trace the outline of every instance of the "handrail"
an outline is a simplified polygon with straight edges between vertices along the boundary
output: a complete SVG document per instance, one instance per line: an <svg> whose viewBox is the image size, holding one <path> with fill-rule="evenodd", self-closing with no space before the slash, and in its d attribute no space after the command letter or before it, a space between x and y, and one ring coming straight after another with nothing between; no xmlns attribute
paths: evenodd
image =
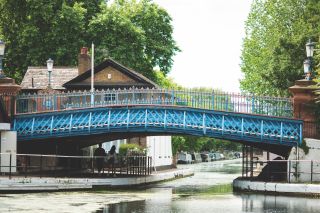
<svg viewBox="0 0 320 213"><path fill-rule="evenodd" d="M97 90L92 93L89 91L71 91L53 94L22 94L16 97L16 114L25 114L45 112L70 110L79 108L102 107L120 105L124 106L135 105L150 105L183 106L195 108L233 112L267 115L281 117L293 117L293 108L291 98L258 96L246 94L233 93L229 93L217 91L207 92L188 90L151 89L135 89L103 90Z"/></svg>

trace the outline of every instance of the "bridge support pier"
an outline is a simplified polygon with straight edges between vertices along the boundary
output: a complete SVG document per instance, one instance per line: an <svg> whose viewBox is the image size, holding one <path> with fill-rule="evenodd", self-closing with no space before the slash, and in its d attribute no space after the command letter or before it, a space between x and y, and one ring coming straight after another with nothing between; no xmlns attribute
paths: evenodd
<svg viewBox="0 0 320 213"><path fill-rule="evenodd" d="M314 87L315 83L315 82L302 79L304 80L296 80L295 85L289 88L290 93L292 93L293 97L293 110L294 118L302 119L304 122L303 134L305 138L320 138L320 133L319 129L320 127L316 125L316 107L315 102L316 96L314 92L317 89Z"/></svg>
<svg viewBox="0 0 320 213"><path fill-rule="evenodd" d="M242 177L248 177L253 178L253 148L252 146L244 145L242 147Z"/></svg>

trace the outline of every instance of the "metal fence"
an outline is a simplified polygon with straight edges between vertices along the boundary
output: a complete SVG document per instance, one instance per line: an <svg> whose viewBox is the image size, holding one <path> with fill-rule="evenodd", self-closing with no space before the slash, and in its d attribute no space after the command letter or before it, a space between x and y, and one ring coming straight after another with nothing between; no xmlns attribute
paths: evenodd
<svg viewBox="0 0 320 213"><path fill-rule="evenodd" d="M148 89L127 89L119 90L103 90L92 93L88 91L79 91L65 92L54 94L22 94L17 97L16 103L16 114L44 112L94 107L129 105L171 105L223 111L258 114L283 117L293 117L292 101L290 98L276 97L268 97L242 94L219 92L216 91L206 92L187 90Z"/></svg>
<svg viewBox="0 0 320 213"><path fill-rule="evenodd" d="M146 176L152 174L152 158L148 156L117 156L114 162L108 163L106 157L80 156L49 155L26 154L22 154L0 153L0 169L1 175L10 178L14 176L33 177L98 177L96 176L102 177L141 176ZM99 174L97 167L97 160L103 159L103 164L101 172Z"/></svg>
<svg viewBox="0 0 320 213"><path fill-rule="evenodd" d="M242 177L256 180L260 181L275 182L286 182L290 183L292 182L315 183L313 182L320 183L320 160L267 160L263 161L259 160L253 160L248 164L244 166L244 170L242 174Z"/></svg>
<svg viewBox="0 0 320 213"><path fill-rule="evenodd" d="M305 138L309 138L320 139L320 124L315 122L312 122L304 121L303 134L303 135Z"/></svg>

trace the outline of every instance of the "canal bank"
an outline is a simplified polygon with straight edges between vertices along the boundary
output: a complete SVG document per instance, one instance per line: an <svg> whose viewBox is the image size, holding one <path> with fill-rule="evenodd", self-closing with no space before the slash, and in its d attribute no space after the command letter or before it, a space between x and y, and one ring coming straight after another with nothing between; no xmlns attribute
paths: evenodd
<svg viewBox="0 0 320 213"><path fill-rule="evenodd" d="M319 184L297 183L287 183L273 182L253 181L247 180L240 178L238 178L233 181L233 187L234 191L241 192L265 193L270 194L278 194L294 196L304 196L319 197L320 195L320 186Z"/></svg>
<svg viewBox="0 0 320 213"><path fill-rule="evenodd" d="M190 169L184 168L182 169L174 169L155 172L148 176L140 177L121 177L99 178L61 178L41 177L43 178L35 177L30 177L26 178L22 177L12 177L10 180L8 177L4 177L0 178L0 192L12 192L35 191L61 191L84 190L88 190L99 187L110 188L119 188L132 187L151 184L159 182L164 181L172 180L185 177L191 176L195 173Z"/></svg>

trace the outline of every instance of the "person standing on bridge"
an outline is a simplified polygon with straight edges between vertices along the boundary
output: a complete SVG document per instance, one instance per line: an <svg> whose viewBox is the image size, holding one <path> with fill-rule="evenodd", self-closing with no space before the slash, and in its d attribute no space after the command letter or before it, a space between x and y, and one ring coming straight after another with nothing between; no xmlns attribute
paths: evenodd
<svg viewBox="0 0 320 213"><path fill-rule="evenodd" d="M100 143L98 148L95 150L94 155L96 158L96 166L98 170L99 175L103 167L104 162L104 158L106 155L105 151L102 147L102 144Z"/></svg>

